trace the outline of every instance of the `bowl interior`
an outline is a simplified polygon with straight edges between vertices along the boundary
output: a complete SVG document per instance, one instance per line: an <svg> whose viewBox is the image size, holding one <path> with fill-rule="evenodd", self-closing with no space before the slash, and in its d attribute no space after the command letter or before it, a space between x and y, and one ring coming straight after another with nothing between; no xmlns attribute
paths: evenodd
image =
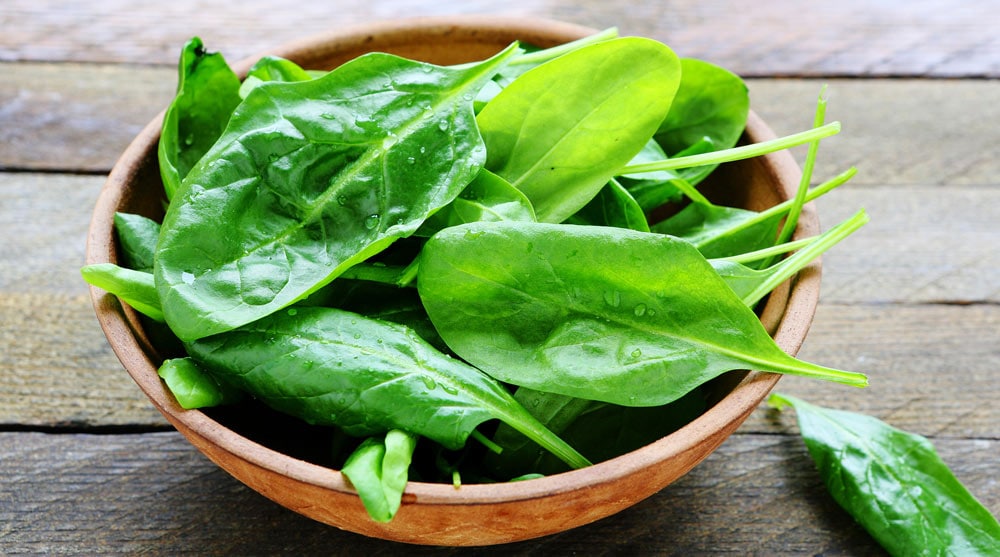
<svg viewBox="0 0 1000 557"><path fill-rule="evenodd" d="M287 507L324 522L367 535L408 542L453 545L477 545L516 541L572 528L614 513L662 489L714 450L748 416L776 383L778 375L735 371L715 380L708 389L711 407L692 423L644 448L588 468L536 480L506 484L463 485L460 491L449 485L411 482L404 497L404 506L389 525L371 523L344 477L329 467L323 448L329 432L254 405L187 411L180 408L155 373L165 354L162 346L148 338L139 315L102 291L91 289L96 312L110 344L130 375L168 420L198 448L241 481ZM593 29L543 20L463 17L408 20L344 29L267 51L313 69L328 69L368 51L385 51L443 65L485 58L517 39L544 48L591 34ZM114 167L95 207L88 240L87 263L118 262L113 222L114 212L139 213L155 219L162 217L163 197L156 153L162 114L141 132ZM788 152L722 165L702 188L716 202L759 210L791 197L800 173ZM804 339L818 300L819 266L817 261L793 280L771 294L760 316L783 350L795 355ZM774 136L765 124L752 113L743 142L757 142ZM799 222L798 237L817 233L819 221L810 205ZM245 72L260 55L233 64L237 72Z"/></svg>

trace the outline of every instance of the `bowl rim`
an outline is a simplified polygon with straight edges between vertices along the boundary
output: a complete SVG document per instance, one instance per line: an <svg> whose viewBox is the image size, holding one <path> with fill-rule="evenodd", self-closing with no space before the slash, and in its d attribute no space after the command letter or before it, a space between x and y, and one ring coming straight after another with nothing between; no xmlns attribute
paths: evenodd
<svg viewBox="0 0 1000 557"><path fill-rule="evenodd" d="M730 424L717 445L736 430L778 382L780 374L750 371L729 393L693 421L653 443L620 456L584 468L524 481L489 484L462 484L460 491L450 484L409 481L405 493L416 497L421 504L469 505L523 502L602 484L613 483L680 454L691 451L719 435L718 428L707 426L718 423ZM356 493L339 470L300 460L260 444L219 423L200 410L183 410L165 387L157 374L155 350L138 325L138 314L105 291L90 286L91 298L100 324L113 350L131 377L165 417L176 426L184 426L212 444L259 467L322 488L350 494ZM291 42L253 55L231 65L239 74L244 74L255 61L266 54L293 58L320 43L328 45L375 35L403 35L416 29L500 29L511 24L529 32L579 34L594 33L596 29L548 19L481 16L441 16L411 18L346 26ZM114 212L133 194L124 187L151 160L155 163L163 111L143 128L113 166L95 204L87 239L86 264L118 262L112 224ZM772 336L783 350L794 356L801 346L806 334L796 335L790 331L804 326L807 332L818 304L821 266L818 258L795 277L793 286L787 287L787 301L777 310L770 301L764 310L781 317ZM785 150L761 157L780 179L786 197L794 195L787 186L797 182L802 173L791 155ZM776 137L769 127L751 109L745 134L754 142ZM804 210L796 234L797 238L817 233L820 224L811 203Z"/></svg>

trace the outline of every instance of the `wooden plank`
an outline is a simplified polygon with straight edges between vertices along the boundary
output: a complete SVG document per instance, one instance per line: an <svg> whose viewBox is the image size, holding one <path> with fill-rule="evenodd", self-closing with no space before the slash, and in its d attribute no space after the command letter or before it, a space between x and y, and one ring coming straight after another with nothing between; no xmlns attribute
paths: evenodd
<svg viewBox="0 0 1000 557"><path fill-rule="evenodd" d="M74 294L83 296L87 292L78 269L84 264L87 233L92 211L105 178L104 176L78 176L61 174L0 173L0 197L3 209L0 213L0 234L4 241L0 242L0 291L5 294L16 292Z"/></svg>
<svg viewBox="0 0 1000 557"><path fill-rule="evenodd" d="M779 389L825 405L873 414L903 428L927 435L974 438L995 438L1000 408L986 402L1000 397L1000 351L1000 307L993 304L968 305L825 305L820 306L811 333L800 355L806 361L869 373L872 386L863 390L788 376L782 379ZM161 426L165 423L132 382L111 353L84 296L71 297L50 295L16 295L0 297L0 320L5 326L0 336L7 347L0 363L0 423L43 427L62 426ZM777 428L763 409L746 422L747 431L774 433Z"/></svg>
<svg viewBox="0 0 1000 557"><path fill-rule="evenodd" d="M56 169L77 172L107 172L128 144L157 113L169 104L176 87L176 72L161 68L68 64L3 64L2 68L9 76L0 83L0 146L0 168Z"/></svg>
<svg viewBox="0 0 1000 557"><path fill-rule="evenodd" d="M822 298L826 303L971 303L1000 301L1000 240L1000 187L960 186L868 186L850 183L817 201L823 226L830 227L863 207L870 213L871 222L825 255ZM46 292L80 295L83 285L78 271L83 262L86 233L93 205L104 182L103 176L74 176L58 174L0 173L0 194L6 210L0 213L0 238L0 259L5 269L0 275L0 292Z"/></svg>
<svg viewBox="0 0 1000 557"><path fill-rule="evenodd" d="M816 100L824 84L828 85L828 121L841 120L844 132L823 142L815 175L817 180L826 179L855 164L860 171L854 183L873 184L995 184L999 165L986 146L1000 144L1000 130L992 123L1000 120L1000 90L993 81L847 80L749 79L752 105L779 135L790 134L811 127ZM169 103L177 83L174 69L74 64L0 64L5 79L0 84L0 168L101 172L107 171L139 130ZM806 150L797 148L794 153L801 162Z"/></svg>
<svg viewBox="0 0 1000 557"><path fill-rule="evenodd" d="M1000 89L995 81L947 80L847 80L749 79L748 83L752 107L780 136L811 128L817 99L825 85L828 102L825 120L842 122L842 133L821 142L814 180L823 181L853 165L860 170L852 183L871 185L971 185L997 184L1000 163L987 146L1000 144L1000 130L992 123L1000 120ZM792 150L801 164L804 159L805 147Z"/></svg>
<svg viewBox="0 0 1000 557"><path fill-rule="evenodd" d="M802 356L819 363L871 372L873 384L869 391L847 390L806 382L821 402L839 403L839 397L849 395L859 408L884 417L899 416L901 425L936 434L944 426L949 435L987 435L1000 416L981 402L996 392L998 296L1000 289L994 246L1000 245L996 226L1000 189L984 187L846 187L824 201L820 210L829 225L864 205L873 213L873 222L825 256L823 302ZM9 209L0 212L0 257L0 336L8 347L0 364L0 423L46 427L70 424L90 426L159 426L165 424L124 373L100 332L80 272L90 209L104 178L52 174L0 173L0 198ZM755 430L773 431L762 418L753 420ZM938 222L964 223L953 230L941 229ZM781 386L796 385L794 378L785 378ZM935 412L922 412L929 404Z"/></svg>
<svg viewBox="0 0 1000 557"><path fill-rule="evenodd" d="M411 553L421 555L575 554L592 554L596 547L615 554L706 555L738 554L795 555L879 555L878 546L828 497L798 436L737 434L689 474L656 495L619 514L569 532L511 545L473 550L409 547L336 530L287 511L241 485L194 450L178 433L166 432L135 435L52 435L33 433L0 433L0 529L0 553L90 554L121 553L273 554L277 553L346 555ZM1000 487L993 474L1000 441L935 440L937 449L962 482L994 513L1000 512Z"/></svg>
<svg viewBox="0 0 1000 557"><path fill-rule="evenodd" d="M843 305L827 304L820 306L809 335L799 355L802 359L833 367L864 372L869 375L870 387L859 389L796 377L783 377L775 390L800 396L817 404L873 415L903 429L935 437L997 439L996 423L1000 423L1000 406L992 403L1000 394L1000 308L997 304L957 305ZM784 432L784 427L775 423L773 413L762 407L744 424L742 432Z"/></svg>
<svg viewBox="0 0 1000 557"><path fill-rule="evenodd" d="M0 343L4 350L0 365L0 425L23 427L68 427L79 428L118 426L141 427L165 427L167 423L130 378L112 352L98 324L87 294L74 296L48 294L17 294L0 296Z"/></svg>
<svg viewBox="0 0 1000 557"><path fill-rule="evenodd" d="M627 10L613 3L555 0L544 3L500 6L488 0L383 0L337 5L335 10L320 4L302 4L291 10L276 0L252 0L235 5L206 3L189 0L153 4L132 0L122 0L83 4L61 0L8 0L2 11L5 32L0 39L0 60L112 62L174 64L180 43L197 34L234 60L303 36L364 22L414 16L480 14L559 19L600 28L618 26L623 33L650 36L667 42L681 54L718 62L744 75L995 76L1000 74L1000 41L996 33L1000 17L991 2L967 2L957 6L948 0L872 2L852 0L821 4L781 0L758 4L749 9L737 0L674 1L667 3L650 0L629 3Z"/></svg>
<svg viewBox="0 0 1000 557"><path fill-rule="evenodd" d="M867 225L823 255L823 280L821 300L832 303L936 303L967 304L1000 302L1000 226L1000 187L983 187L954 185L865 187L848 184L818 200L817 205L823 227L829 228L864 207L872 219Z"/></svg>

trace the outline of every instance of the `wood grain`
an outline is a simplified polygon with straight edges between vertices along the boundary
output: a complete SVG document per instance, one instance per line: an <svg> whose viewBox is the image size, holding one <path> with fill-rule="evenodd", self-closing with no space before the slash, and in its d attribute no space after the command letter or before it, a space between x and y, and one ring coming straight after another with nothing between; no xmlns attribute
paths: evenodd
<svg viewBox="0 0 1000 557"><path fill-rule="evenodd" d="M558 19L599 28L618 26L622 33L648 36L665 41L683 55L703 58L726 66L743 75L821 75L992 77L1000 76L1000 14L992 2L964 2L957 5L949 0L889 1L843 0L831 3L808 3L780 0L754 4L752 8L737 0L644 0L628 3L628 10L604 0L552 0L542 3L497 3L487 0L382 0L338 4L300 3L293 10L277 0L250 0L235 4L180 0L164 3L119 0L85 3L68 0L6 0L0 14L5 33L0 36L0 61L74 61L174 65L180 43L198 34L213 48L234 59L310 34L359 23L405 17L471 14Z"/></svg>
<svg viewBox="0 0 1000 557"><path fill-rule="evenodd" d="M194 450L175 432L134 435L51 435L35 433L0 433L0 529L0 553L101 554L109 552L167 554L321 554L338 555L409 553L419 555L596 554L609 554L718 555L751 553L773 555L881 555L879 548L826 494L803 445L798 437L737 434L684 478L649 499L620 514L575 530L533 541L491 548L470 549L422 548L368 539L321 525L278 506L238 483ZM1000 450L1000 441L944 440L935 441L938 451L968 488L993 512L1000 510L1000 488L993 479L991 464Z"/></svg>
<svg viewBox="0 0 1000 557"><path fill-rule="evenodd" d="M961 304L1000 302L1000 226L1000 186L868 185L849 183L817 202L823 227L829 228L864 207L871 217L870 223L824 255L823 303L938 303ZM75 176L60 174L0 173L0 193L5 210L0 213L0 232L7 241L0 242L0 293L23 292L52 292L66 295L86 293L78 271L83 262L86 233L93 206L104 180L104 176Z"/></svg>
<svg viewBox="0 0 1000 557"><path fill-rule="evenodd" d="M800 356L810 361L868 372L873 385L864 391L785 376L777 389L824 405L873 414L899 427L927 435L958 476L996 516L1000 511L998 411L989 401L1000 399L1000 237L1000 166L993 151L1000 142L1000 33L1000 12L992 2L842 0L824 4L780 0L752 5L734 0L641 0L625 4L600 0L552 0L542 3L499 4L485 0L372 0L361 3L299 3L294 10L275 0L233 3L45 0L5 0L0 9L0 281L0 554L220 554L442 554L883 555L882 551L827 495L798 436L793 416L760 408L715 454L671 487L619 515L561 535L508 546L467 550L405 547L336 531L274 504L230 478L171 430L122 369L99 329L80 273L89 214L106 173L134 135L168 103L174 91L176 57L183 40L198 34L232 61L308 34L373 20L463 13L552 18L664 40L682 55L708 59L747 77L754 109L781 135L809 127L817 95L827 83L828 119L843 122L844 133L823 142L814 183L855 164L861 170L852 183L818 204L827 227L864 205L874 220L824 257L824 286L818 314Z"/></svg>
<svg viewBox="0 0 1000 557"><path fill-rule="evenodd" d="M918 80L870 81L866 80L749 79L752 107L779 135L789 134L810 128L817 98L826 84L828 101L827 120L842 122L842 133L823 142L815 174L816 180L825 180L852 165L859 167L858 184L978 185L996 183L997 163L987 145L1000 144L1000 128L992 124L1000 119L1000 89L993 81L961 80L922 81ZM173 69L81 64L0 64L5 79L0 84L0 168L99 173L108 171L137 132L172 100L177 78ZM802 161L804 148L792 151Z"/></svg>
<svg viewBox="0 0 1000 557"><path fill-rule="evenodd" d="M871 373L873 386L866 392L804 382L810 397L837 406L845 396L857 409L898 420L898 425L933 435L993 437L1000 413L982 401L997 397L1000 336L1000 275L997 271L999 187L846 187L825 198L819 210L827 226L866 205L874 221L826 255L821 304L802 356L815 362ZM47 427L72 424L79 426L161 426L165 424L124 373L99 330L79 272L90 209L103 182L103 177L20 173L0 174L0 196L12 209L0 212L0 234L9 239L0 243L0 336L8 347L0 364L0 423ZM754 431L775 431L756 417L746 425ZM799 384L792 378L784 378L782 387Z"/></svg>

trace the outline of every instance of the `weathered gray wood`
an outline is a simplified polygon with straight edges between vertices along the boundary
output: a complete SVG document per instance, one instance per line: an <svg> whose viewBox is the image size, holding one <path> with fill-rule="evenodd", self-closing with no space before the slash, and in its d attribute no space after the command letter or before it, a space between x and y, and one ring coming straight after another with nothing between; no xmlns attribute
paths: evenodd
<svg viewBox="0 0 1000 557"><path fill-rule="evenodd" d="M781 136L810 128L816 101L825 83L828 87L828 121L840 120L844 126L841 135L823 141L815 174L816 181L826 179L855 164L860 170L854 184L978 185L996 183L998 164L987 146L1000 144L1000 130L993 123L1000 120L1000 89L994 81L847 80L749 79L753 107ZM102 172L108 170L137 132L169 103L177 83L174 69L74 64L0 64L5 77L0 86L0 168ZM802 161L805 149L795 149L794 154Z"/></svg>
<svg viewBox="0 0 1000 557"><path fill-rule="evenodd" d="M799 355L803 359L829 366L865 372L869 375L870 386L864 389L840 386L797 377L783 377L775 390L803 397L818 404L871 414L904 429L934 437L998 439L996 424L1000 422L1000 407L992 402L1000 396L1000 306L994 304L964 305L848 305L826 304L820 306L808 338ZM745 432L776 432L770 413L762 407L742 426Z"/></svg>
<svg viewBox="0 0 1000 557"><path fill-rule="evenodd" d="M822 304L800 357L813 362L869 373L872 386L862 390L792 377L783 378L778 388L823 404L862 411L886 419L898 426L928 435L977 438L995 438L1000 409L987 401L1000 398L1000 308L996 305L849 305ZM87 297L8 295L0 298L0 319L4 323L5 353L0 365L0 424L101 426L116 425L156 426L165 424L125 373L109 349L92 313ZM762 409L743 426L749 431L775 432Z"/></svg>
<svg viewBox="0 0 1000 557"><path fill-rule="evenodd" d="M805 382L802 387L821 401L836 404L843 395L865 411L900 420L900 425L931 434L989 436L1000 418L996 409L980 402L997 393L1000 277L995 246L999 245L1000 189L989 187L856 187L848 185L821 201L820 211L827 226L866 205L874 221L825 256L822 303L802 356L818 363L870 372L873 385L866 392ZM79 269L83 262L85 235L91 207L104 177L49 174L0 173L0 199L5 199L0 218L0 260L0 338L7 339L0 367L0 423L48 426L71 423L79 425L164 425L163 420L124 373L98 327ZM751 419L753 430L771 431L763 420ZM795 379L785 378L781 387L799 384Z"/></svg>
<svg viewBox="0 0 1000 557"><path fill-rule="evenodd" d="M175 432L135 435L53 435L33 433L1 433L0 443L0 553L91 554L150 552L154 554L321 554L337 555L413 553L443 555L560 554L643 554L690 555L758 554L775 555L843 555L882 554L868 536L828 497L798 436L737 434L689 474L659 494L622 513L576 530L538 540L488 549L468 550L410 547L365 538L326 527L281 508L239 484L200 455ZM1000 488L993 475L1000 441L935 440L939 452L960 479L995 513L1000 511Z"/></svg>
<svg viewBox="0 0 1000 557"><path fill-rule="evenodd" d="M817 99L825 85L827 101L826 121L841 121L842 133L821 143L814 180L823 181L853 165L860 170L852 183L871 185L973 185L996 184L1000 164L989 146L1000 144L1000 130L992 123L1000 120L1000 87L995 80L865 80L819 79L815 80L749 79L752 108L781 136L811 127ZM805 147L793 150L800 162L804 159Z"/></svg>
<svg viewBox="0 0 1000 557"><path fill-rule="evenodd" d="M414 16L478 14L555 18L599 28L618 26L623 33L649 36L668 42L682 55L699 57L721 63L744 75L843 75L1000 76L1000 41L997 37L998 15L992 2L965 2L957 6L948 0L869 2L865 0L844 0L833 3L806 3L784 0L755 4L751 9L738 0L645 0L628 3L628 8L600 0L551 0L544 3L498 4L489 0L378 0L339 4L302 3L291 9L277 0L243 1L237 5L180 0L166 4L126 0L82 3L59 1L6 0L2 13L5 32L0 38L0 60L82 61L173 64L180 44L192 35L201 35L210 45L235 59L313 33L364 22Z"/></svg>
<svg viewBox="0 0 1000 557"><path fill-rule="evenodd" d="M176 72L165 68L72 64L2 64L5 80L0 82L0 168L29 168L95 172L107 172L142 127L170 102L176 87Z"/></svg>
<svg viewBox="0 0 1000 557"><path fill-rule="evenodd" d="M821 301L832 303L940 303L963 304L1000 302L1000 183L983 187L957 185L868 187L848 184L818 200L817 205L824 229L834 225L864 207L872 219L863 228L824 255Z"/></svg>
<svg viewBox="0 0 1000 557"><path fill-rule="evenodd" d="M871 216L871 222L825 255L822 300L828 303L967 303L1000 301L1000 226L1000 186L990 187L951 185L945 187L910 185L872 187L851 182L817 201L823 226L830 227L864 207ZM104 182L104 176L73 176L57 174L0 173L0 199L4 199L4 211L0 213L0 254L0 292L53 292L67 295L85 293L78 269L83 264L86 232L94 202Z"/></svg>

